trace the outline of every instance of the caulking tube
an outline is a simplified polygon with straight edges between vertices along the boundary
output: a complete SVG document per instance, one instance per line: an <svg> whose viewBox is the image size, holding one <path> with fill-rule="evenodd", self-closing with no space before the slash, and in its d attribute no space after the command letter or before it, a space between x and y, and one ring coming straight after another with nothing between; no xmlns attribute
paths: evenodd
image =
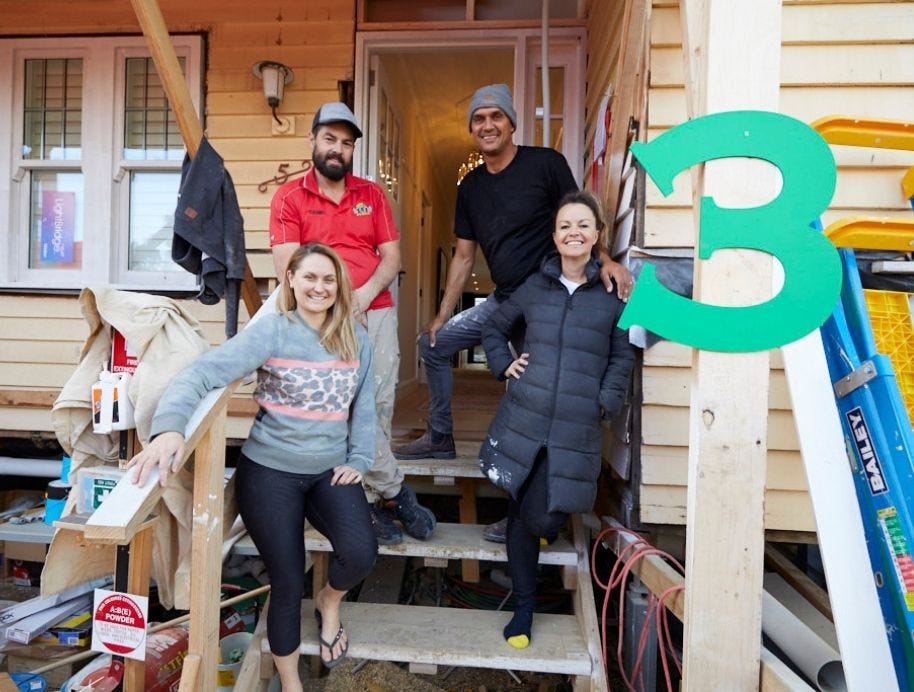
<svg viewBox="0 0 914 692"><path fill-rule="evenodd" d="M843 665L849 689L889 692L899 690L895 673L869 560L860 513L848 509L858 507L842 431L827 366L820 331L816 330L804 338L781 348L790 391L791 401L818 532L818 537Z"/></svg>
<svg viewBox="0 0 914 692"><path fill-rule="evenodd" d="M763 590L762 599L762 630L808 679L814 682L819 690L841 692L846 692L848 688L839 654L810 628L768 592Z"/></svg>

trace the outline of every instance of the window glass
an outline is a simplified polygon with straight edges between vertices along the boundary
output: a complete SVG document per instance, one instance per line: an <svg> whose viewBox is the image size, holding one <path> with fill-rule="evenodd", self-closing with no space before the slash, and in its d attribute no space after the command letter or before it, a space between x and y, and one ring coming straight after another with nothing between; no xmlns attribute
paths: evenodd
<svg viewBox="0 0 914 692"><path fill-rule="evenodd" d="M31 172L29 216L30 239L29 248L29 268L54 269L79 269L82 265L83 231L82 227L83 207L83 174L78 172L59 172L43 170Z"/></svg>
<svg viewBox="0 0 914 692"><path fill-rule="evenodd" d="M81 158L82 112L82 60L78 58L60 59L30 59L25 61L25 83L22 158L36 160L73 160Z"/></svg>
<svg viewBox="0 0 914 692"><path fill-rule="evenodd" d="M124 158L128 160L182 160L184 156L184 144L173 112L170 107L161 81L151 58L126 58ZM184 73L186 59L178 58Z"/></svg>
<svg viewBox="0 0 914 692"><path fill-rule="evenodd" d="M565 101L564 83L565 79L565 67L549 67L550 111L550 142L543 143L543 120L544 112L542 106L542 69L538 66L535 71L535 99L536 107L535 130L535 144L541 146L547 146L563 152L564 126L564 114L563 105Z"/></svg>
<svg viewBox="0 0 914 692"><path fill-rule="evenodd" d="M132 172L130 181L128 269L144 271L184 271L171 261L171 246L175 206L180 182L180 174L176 172Z"/></svg>

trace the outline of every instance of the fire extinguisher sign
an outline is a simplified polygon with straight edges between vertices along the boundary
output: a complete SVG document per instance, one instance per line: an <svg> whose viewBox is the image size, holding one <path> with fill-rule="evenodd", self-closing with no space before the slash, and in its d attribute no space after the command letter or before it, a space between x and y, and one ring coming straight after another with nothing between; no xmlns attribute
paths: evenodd
<svg viewBox="0 0 914 692"><path fill-rule="evenodd" d="M94 594L94 605L92 649L100 652L113 654L139 660L145 660L146 626L148 615L148 597L111 591L97 588Z"/></svg>

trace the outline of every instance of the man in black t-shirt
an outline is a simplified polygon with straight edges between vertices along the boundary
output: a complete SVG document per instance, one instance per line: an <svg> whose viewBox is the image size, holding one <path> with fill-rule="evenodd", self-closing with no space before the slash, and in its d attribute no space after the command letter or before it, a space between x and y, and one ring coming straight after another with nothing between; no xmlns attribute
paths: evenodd
<svg viewBox="0 0 914 692"><path fill-rule="evenodd" d="M419 335L420 352L426 367L430 401L428 430L418 439L392 450L398 459L455 458L451 404L452 383L451 358L457 352L480 344L482 326L501 303L537 269L543 258L553 247L552 237L554 217L559 200L567 193L579 189L564 157L553 149L515 145L512 138L517 123L510 90L505 83L483 86L475 92L468 110L468 127L485 162L465 176L458 189L455 217L456 250L449 266L445 292L438 313ZM496 287L495 291L482 303L451 317L472 270L477 244L481 248ZM632 287L632 278L626 268L610 259L605 248L601 247L602 279L609 292L616 283L622 300L627 299Z"/></svg>

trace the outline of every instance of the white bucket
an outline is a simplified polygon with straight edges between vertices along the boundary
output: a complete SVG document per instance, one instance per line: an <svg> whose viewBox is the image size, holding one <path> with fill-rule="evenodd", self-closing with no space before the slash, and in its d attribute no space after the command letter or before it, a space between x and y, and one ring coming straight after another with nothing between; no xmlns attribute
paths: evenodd
<svg viewBox="0 0 914 692"><path fill-rule="evenodd" d="M232 692L239 673L244 655L250 644L253 635L248 632L239 632L226 636L220 640L220 662L217 667L217 692Z"/></svg>

